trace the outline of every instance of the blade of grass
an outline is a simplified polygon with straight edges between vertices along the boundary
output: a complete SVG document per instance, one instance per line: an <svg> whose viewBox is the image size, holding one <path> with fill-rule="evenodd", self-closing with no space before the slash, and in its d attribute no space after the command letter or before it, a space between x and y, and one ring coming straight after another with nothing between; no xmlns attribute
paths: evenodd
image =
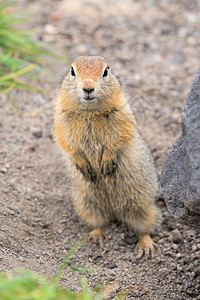
<svg viewBox="0 0 200 300"><path fill-rule="evenodd" d="M66 267L69 262L69 261L72 257L83 244L84 242L83 240L79 240L68 252L65 257L61 263L57 272L54 278L54 283L57 284L61 278L62 275Z"/></svg>
<svg viewBox="0 0 200 300"><path fill-rule="evenodd" d="M13 79L30 71L34 69L35 67L35 65L34 64L30 64L30 65L20 70L10 74L3 76L0 77L0 81L4 81L5 79L5 81L9 79Z"/></svg>

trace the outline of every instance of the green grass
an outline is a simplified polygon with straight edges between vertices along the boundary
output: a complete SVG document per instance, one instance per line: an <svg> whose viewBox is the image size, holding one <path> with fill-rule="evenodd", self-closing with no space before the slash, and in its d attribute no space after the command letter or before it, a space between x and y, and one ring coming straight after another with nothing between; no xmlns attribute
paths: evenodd
<svg viewBox="0 0 200 300"><path fill-rule="evenodd" d="M15 270L6 274L0 273L0 299L3 300L77 300L88 300L92 299L101 300L105 298L105 295L98 290L90 291L86 280L83 276L82 279L82 291L79 293L73 291L69 289L65 289L58 286L65 269L71 258L82 244L81 240L71 248L60 265L60 266L54 278L47 280L44 277L37 273L29 270Z"/></svg>
<svg viewBox="0 0 200 300"><path fill-rule="evenodd" d="M80 293L75 292L68 288L63 288L59 286L63 273L72 257L77 251L83 243L82 241L79 241L69 250L59 267L56 275L52 279L48 280L43 276L37 273L30 270L15 270L11 271L6 274L0 273L0 299L3 300L104 300L112 290L109 286L104 289L103 285L99 284L95 289L91 290L88 285L86 278L84 277L81 278L82 284L82 289ZM124 291L118 295L114 300L122 300L127 295L127 291Z"/></svg>
<svg viewBox="0 0 200 300"><path fill-rule="evenodd" d="M78 299L83 300L95 299L97 300L104 299L104 295L97 295L96 292L89 291L86 280L82 278L82 292L78 293L57 286L54 281L50 282L46 281L41 275L32 271L24 271L17 275L8 274L10 275L0 274L0 299L3 300L74 300Z"/></svg>
<svg viewBox="0 0 200 300"><path fill-rule="evenodd" d="M0 0L0 91L7 92L14 88L21 88L31 90L35 90L40 92L42 91L32 84L31 85L27 83L26 77L29 77L37 81L41 72L45 72L44 66L46 62L45 57L49 56L63 60L63 58L48 50L46 45L40 41L33 38L33 32L30 30L22 29L21 24L26 20L20 15L12 12L12 6L13 2L10 1Z"/></svg>

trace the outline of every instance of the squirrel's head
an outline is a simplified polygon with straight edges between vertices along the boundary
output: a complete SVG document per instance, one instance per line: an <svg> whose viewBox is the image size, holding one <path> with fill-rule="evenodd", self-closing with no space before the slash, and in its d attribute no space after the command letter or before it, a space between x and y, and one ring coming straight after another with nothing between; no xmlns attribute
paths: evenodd
<svg viewBox="0 0 200 300"><path fill-rule="evenodd" d="M108 63L104 58L96 56L82 56L76 58L71 65L70 70L63 82L61 89L61 93L66 96L67 100L70 101L70 106L72 104L87 108L97 107L104 103L106 104L118 95L121 89L120 85L118 81L115 76L111 72L110 67Z"/></svg>

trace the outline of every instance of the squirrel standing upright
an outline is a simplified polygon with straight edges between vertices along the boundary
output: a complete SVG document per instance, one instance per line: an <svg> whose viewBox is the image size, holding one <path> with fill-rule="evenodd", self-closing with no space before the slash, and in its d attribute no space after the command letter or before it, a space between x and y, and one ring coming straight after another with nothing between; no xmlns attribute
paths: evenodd
<svg viewBox="0 0 200 300"><path fill-rule="evenodd" d="M60 147L64 150L68 164L69 172L75 184L74 195L74 202L78 212L82 219L93 228L91 235L102 243L103 235L102 228L115 219L124 223L137 234L139 252L137 257L141 257L144 252L147 256L150 250L154 250L154 244L151 238L150 234L156 226L160 213L155 203L155 199L158 185L156 172L150 151L138 131L135 118L124 95L118 80L111 72L108 62L103 58L95 56L83 56L75 59L71 66L68 75L64 78L56 104L54 125L55 129L55 138Z"/></svg>

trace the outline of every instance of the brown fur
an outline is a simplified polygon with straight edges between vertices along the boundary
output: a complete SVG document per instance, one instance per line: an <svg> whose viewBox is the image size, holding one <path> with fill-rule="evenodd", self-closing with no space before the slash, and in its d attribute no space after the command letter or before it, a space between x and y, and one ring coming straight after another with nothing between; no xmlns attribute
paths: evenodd
<svg viewBox="0 0 200 300"><path fill-rule="evenodd" d="M154 247L150 235L158 219L159 212L155 204L155 199L157 188L157 178L152 158L148 148L138 132L134 116L128 104L117 79L111 72L107 61L100 57L77 57L72 64L75 71L75 76L68 74L62 83L59 95L57 99L55 115L55 137L57 142L66 154L69 170L74 180L75 187L74 201L79 214L95 231L95 235L104 226L114 219L124 222L138 234L140 250L147 252ZM91 101L84 100L83 87L95 89L91 94L95 98ZM107 65L108 69L108 76L102 76Z"/></svg>

